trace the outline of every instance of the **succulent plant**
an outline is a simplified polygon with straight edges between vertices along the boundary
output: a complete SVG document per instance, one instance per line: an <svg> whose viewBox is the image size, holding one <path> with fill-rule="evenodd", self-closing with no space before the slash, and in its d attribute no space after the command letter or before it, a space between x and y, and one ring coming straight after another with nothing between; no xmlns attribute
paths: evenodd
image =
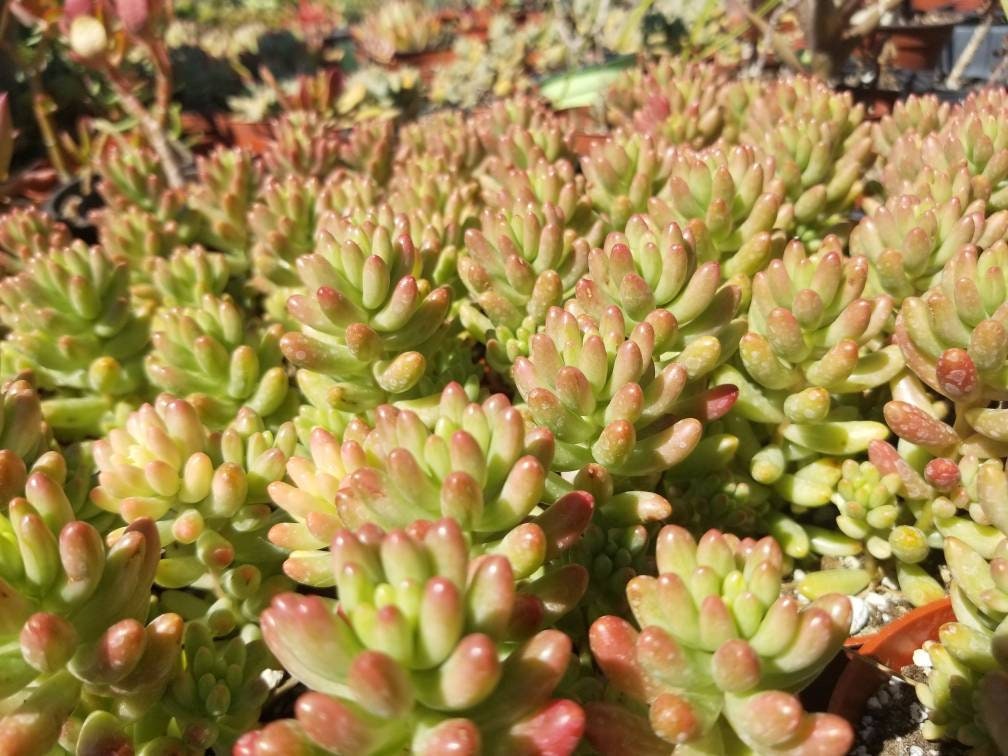
<svg viewBox="0 0 1008 756"><path fill-rule="evenodd" d="M891 113L887 113L876 123L872 125L872 140L875 153L883 157L887 156L901 136L908 133L924 136L941 130L948 120L951 112L951 105L932 94L922 95L912 94L904 100L897 101L894 105Z"/></svg>
<svg viewBox="0 0 1008 756"><path fill-rule="evenodd" d="M717 146L697 153L680 149L674 154L667 184L656 197L651 198L647 206L648 214L663 228L674 221L684 227L692 221L702 221L712 244L724 261L723 271L729 277L742 273L750 275L763 268L773 254L780 235L778 230L791 226L792 208L787 202L783 183L775 177L773 160L759 156L752 147L737 145L726 152Z"/></svg>
<svg viewBox="0 0 1008 756"><path fill-rule="evenodd" d="M238 625L254 620L269 597L291 585L278 571L283 555L265 540L266 531L280 519L266 494L268 484L283 477L285 466L296 445L296 435L290 422L281 426L275 434L266 430L257 415L246 407L223 433L209 433L192 404L168 394L161 394L153 404L146 404L130 415L123 427L116 428L94 444L93 451L99 482L90 498L99 508L119 515L127 523L149 517L157 522L165 552L157 567L156 582L167 590L160 595L160 604L190 619L205 619L216 636L228 634ZM204 593L205 601L193 595L184 588Z"/></svg>
<svg viewBox="0 0 1008 756"><path fill-rule="evenodd" d="M281 178L293 176L324 179L341 165L342 140L339 128L332 122L326 120L314 112L296 111L284 114L271 122L272 140L263 158L266 169L274 176Z"/></svg>
<svg viewBox="0 0 1008 756"><path fill-rule="evenodd" d="M720 358L716 344L706 344L695 353L664 364L660 358L663 344L674 333L675 320L668 311L659 310L630 329L618 307L608 307L599 321L578 317L555 306L547 312L545 327L530 339L529 357L517 357L512 370L513 380L535 422L551 430L557 439L553 467L557 471L574 471L593 461L599 463L616 476L633 477L662 472L683 461L694 449L702 436L704 423L724 415L734 403L735 389L728 385L707 389L705 378Z"/></svg>
<svg viewBox="0 0 1008 756"><path fill-rule="evenodd" d="M789 243L780 259L771 261L767 269L754 275L749 313L749 332L741 339L740 354L744 367L756 382L770 390L800 390L807 386L820 386L836 393L856 392L881 385L896 375L904 364L895 346L882 347L866 352L865 347L883 334L892 310L892 299L887 295L864 297L870 263L863 257L845 257L836 238L826 241L818 254L809 256L799 241Z"/></svg>
<svg viewBox="0 0 1008 756"><path fill-rule="evenodd" d="M205 246L226 256L233 274L244 274L249 269L249 255L251 244L248 215L261 185L260 168L249 153L236 149L217 148L208 155L198 157L196 163L196 181L188 188L189 207L204 219L198 238Z"/></svg>
<svg viewBox="0 0 1008 756"><path fill-rule="evenodd" d="M157 154L151 149L133 144L125 139L118 139L112 147L100 153L95 167L102 179L98 185L98 190L107 205L112 209L121 211L131 206L137 207L163 221L174 220L177 224L183 215L185 196L182 190L172 187Z"/></svg>
<svg viewBox="0 0 1008 756"><path fill-rule="evenodd" d="M281 325L258 326L248 321L246 313L229 297L220 298L207 293L196 308L177 307L158 310L152 321L152 349L144 361L149 382L159 390L185 398L195 407L202 421L214 429L222 428L232 421L241 407L247 407L269 422L286 411L290 415L289 380L279 345L283 330Z"/></svg>
<svg viewBox="0 0 1008 756"><path fill-rule="evenodd" d="M396 156L397 162L401 163L410 160L431 160L442 170L447 169L458 176L469 176L484 158L484 147L466 115L454 110L441 110L403 126L398 134L400 140Z"/></svg>
<svg viewBox="0 0 1008 756"><path fill-rule="evenodd" d="M671 524L661 531L655 548L659 578L639 576L629 582L627 596L640 630L614 615L598 619L591 629L591 651L620 700L587 704L587 739L604 754L663 753L684 745L697 754L723 754L728 752L846 754L854 738L848 722L832 714L807 714L794 694L814 679L840 648L850 629L851 609L847 598L831 593L802 608L796 598L781 594L783 556L779 545L770 537L755 542L709 530L697 543L687 531Z"/></svg>
<svg viewBox="0 0 1008 756"><path fill-rule="evenodd" d="M339 149L339 158L341 163L371 178L379 185L386 184L391 174L396 141L396 125L394 119L375 119L354 125Z"/></svg>
<svg viewBox="0 0 1008 756"><path fill-rule="evenodd" d="M194 750L213 749L217 752L229 750L241 735L255 726L270 692L269 685L261 673L268 669L275 669L278 665L260 638L247 639L240 636L218 641L204 622L187 622L183 636L181 667L168 688L160 708L172 716L178 729L184 734L185 745Z"/></svg>
<svg viewBox="0 0 1008 756"><path fill-rule="evenodd" d="M380 63L388 63L397 55L423 52L437 47L442 41L441 23L435 13L417 0L394 0L374 8L354 31L355 37L363 46L368 55Z"/></svg>
<svg viewBox="0 0 1008 756"><path fill-rule="evenodd" d="M24 484L27 498L14 494L0 522L9 544L0 575L4 598L0 635L4 640L5 683L0 692L6 706L0 720L0 751L13 754L45 754L59 744L76 753L81 744L70 721L86 717L92 710L113 705L136 718L154 704L171 679L181 644L183 621L176 615L162 614L144 628L159 552L158 533L151 519L137 519L108 548L92 525L75 520L66 497L47 472L48 463L38 464ZM87 743L85 728L81 728L79 739Z"/></svg>
<svg viewBox="0 0 1008 756"><path fill-rule="evenodd" d="M160 307L194 307L199 305L205 295L221 295L228 284L231 274L231 266L223 254L209 253L200 246L178 248L167 258L158 257L147 260L146 278L150 283L149 293Z"/></svg>
<svg viewBox="0 0 1008 756"><path fill-rule="evenodd" d="M850 254L865 256L871 262L870 285L873 290L887 293L898 303L908 296L921 295L938 281L942 269L950 259L967 245L973 245L982 251L1004 237L1008 222L1008 214L1001 212L988 216L975 204L964 208L957 196L940 203L910 194L891 198L864 218L852 231L850 237Z"/></svg>
<svg viewBox="0 0 1008 756"><path fill-rule="evenodd" d="M159 257L167 257L178 247L183 245L184 237L178 225L172 220L165 221L134 205L105 209L98 212L99 243L110 257L125 260L129 265L132 281L142 286L149 261Z"/></svg>
<svg viewBox="0 0 1008 756"><path fill-rule="evenodd" d="M529 339L545 322L548 308L559 306L572 294L577 283L587 271L588 245L570 229L565 229L563 212L550 203L538 207L530 205L512 212L485 210L482 217L482 230L472 229L466 233L465 246L458 258L458 274L469 293L470 301L461 305L460 318L473 337L487 345L487 359L495 369L506 371L518 356L527 354Z"/></svg>
<svg viewBox="0 0 1008 756"><path fill-rule="evenodd" d="M663 351L679 354L685 349L696 350L713 339L717 343L721 361L726 361L735 353L739 340L746 329L745 322L735 319L742 294L739 286L722 284L721 268L716 251L703 247L707 239L703 233L694 235L691 228L682 229L674 223L660 229L647 215L634 215L627 221L625 233L613 232L607 236L601 249L595 249L588 255L588 274L577 283L575 298L565 306L577 315L585 314L599 321L608 307L615 305L622 311L629 328L645 320L657 307L669 311L675 318L677 326L674 338L662 344Z"/></svg>
<svg viewBox="0 0 1008 756"><path fill-rule="evenodd" d="M681 58L665 57L642 69L632 69L626 72L611 86L606 99L607 119L616 127L633 128L673 144L699 149L710 145L720 138L730 143L736 140L723 103L730 80L726 69L704 62L690 63Z"/></svg>
<svg viewBox="0 0 1008 756"><path fill-rule="evenodd" d="M265 181L258 198L249 214L248 223L252 232L253 244L251 252L252 274L251 285L266 295L265 310L272 319L285 323L287 319L285 308L287 297L299 281L295 263L298 258L314 251L318 214L316 205L320 191L320 185L316 179L303 180L291 175L287 179L270 178Z"/></svg>
<svg viewBox="0 0 1008 756"><path fill-rule="evenodd" d="M148 323L131 312L128 266L124 260L113 258L99 248L90 249L78 241L71 246L31 258L21 273L0 281L0 319L10 331L2 346L3 374L8 376L31 369L41 389L59 389L64 393L46 402L46 417L58 434L97 434L117 399L131 395L143 388L142 357L148 338Z"/></svg>
<svg viewBox="0 0 1008 756"><path fill-rule="evenodd" d="M582 168L587 180L587 191L596 209L605 215L611 229L622 230L630 216L647 210L648 202L665 184L673 173L678 155L672 146L648 136L630 132L617 131L602 143L595 146L589 155L581 159Z"/></svg>
<svg viewBox="0 0 1008 756"><path fill-rule="evenodd" d="M1008 246L1001 242L978 255L975 248L965 247L949 260L942 272L939 283L922 296L905 298L896 322L894 339L903 352L908 367L926 384L956 404L958 420L982 436L997 442L1008 442L1008 427L1004 411L989 405L1008 396L1004 373L1005 357L1008 352L1008 335L1003 319L1006 263L1008 259Z"/></svg>
<svg viewBox="0 0 1008 756"><path fill-rule="evenodd" d="M453 518L470 538L474 551L505 554L518 577L529 577L577 538L593 512L591 497L576 491L545 508L547 475L551 459L552 435L543 429L526 431L522 414L499 393L480 403L471 402L460 384L451 383L441 392L437 404L416 412L387 405L377 408L373 427L358 418L351 421L341 438L319 427L313 431L307 447L312 459L295 456L287 466L291 483L278 482L270 486L271 498L297 522L277 525L269 534L274 543L292 551L285 564L286 573L302 583L332 585L333 576L325 549L340 528L360 528L369 524L393 531L420 519Z"/></svg>
<svg viewBox="0 0 1008 756"><path fill-rule="evenodd" d="M329 393L328 401L339 410L354 411L375 407L391 397L404 395L416 386L428 368L428 359L446 330L452 292L445 286L434 288L420 276L422 261L408 235L393 238L386 227L367 222L358 224L348 219L332 219L325 233L319 235L316 252L298 258L296 264L303 288L287 300L288 313L301 330L287 333L280 342L284 355L297 367L332 378L338 382Z"/></svg>
<svg viewBox="0 0 1008 756"><path fill-rule="evenodd" d="M928 738L952 737L976 749L978 753L998 751L997 739L1004 732L998 709L1003 702L1006 667L1003 621L1008 607L1008 584L1005 579L1005 568L1008 564L1008 540L1004 536L1008 521L1008 482L1002 461L983 462L977 470L978 504L997 533L984 554L963 540L951 535L944 540L945 556L952 579L950 592L957 622L945 624L939 631L939 640L924 643L933 665L925 682L917 684L918 697L928 710L928 720L922 728Z"/></svg>
<svg viewBox="0 0 1008 756"><path fill-rule="evenodd" d="M502 161L485 162L479 178L482 186L484 202L491 208L505 210L524 209L529 205L554 205L562 212L564 225L572 229L591 244L600 244L603 236L603 224L594 211L585 191L585 180L570 161L561 159L550 163L543 159L536 162L525 170L505 165Z"/></svg>
<svg viewBox="0 0 1008 756"><path fill-rule="evenodd" d="M447 518L433 522L423 521L386 533L373 524L357 531L339 530L332 539L332 578L339 586L340 603L314 596L287 594L277 597L263 615L264 638L272 651L290 672L311 689L296 704L297 720L252 734L239 743L239 754L259 754L294 743L311 744L316 752L368 754L407 749L415 753L500 751L571 754L581 737L585 722L580 708L574 702L551 698L572 657L570 638L555 630L542 629L568 608L560 602L546 604L516 578L507 559L499 554L470 558L462 530L454 520Z"/></svg>
<svg viewBox="0 0 1008 756"><path fill-rule="evenodd" d="M66 246L70 243L70 235L65 225L52 219L47 215L34 208L13 208L0 217L0 268L8 275L20 272L30 258L48 251Z"/></svg>
<svg viewBox="0 0 1008 756"><path fill-rule="evenodd" d="M460 180L445 159L436 157L429 160L408 159L398 164L395 175L390 183L387 201L395 212L407 215L412 226L418 229L433 228L446 245L461 246L466 231L477 225L479 217L479 184L474 181Z"/></svg>

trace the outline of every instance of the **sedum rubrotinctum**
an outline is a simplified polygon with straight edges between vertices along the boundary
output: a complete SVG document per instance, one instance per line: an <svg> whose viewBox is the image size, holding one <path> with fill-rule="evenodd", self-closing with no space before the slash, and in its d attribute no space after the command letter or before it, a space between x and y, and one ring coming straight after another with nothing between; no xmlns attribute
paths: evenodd
<svg viewBox="0 0 1008 756"><path fill-rule="evenodd" d="M204 618L215 635L226 635L237 626L256 621L258 612L271 595L291 585L279 570L284 555L266 540L267 530L283 516L268 503L267 486L283 477L286 464L297 443L292 423L282 424L275 433L266 430L257 415L246 407L223 432L211 433L202 423L195 408L184 400L164 393L129 416L125 424L94 444L93 453L98 472L98 485L91 493L91 501L102 509L119 515L127 524L145 516L156 520L165 554L158 564L156 582L165 589L158 601L189 619Z"/></svg>
<svg viewBox="0 0 1008 756"><path fill-rule="evenodd" d="M325 231L318 235L315 252L298 257L296 264L302 287L287 299L287 311L300 330L286 333L281 340L281 349L288 360L303 371L332 380L326 401L335 409L352 412L371 409L388 400L407 396L426 374L430 356L448 328L452 294L448 286L433 287L422 275L422 258L405 232L396 236L381 224L329 217Z"/></svg>
<svg viewBox="0 0 1008 756"><path fill-rule="evenodd" d="M835 714L807 714L795 694L812 681L839 650L849 631L851 608L848 599L834 593L803 607L796 598L781 593L783 553L770 536L757 541L710 530L698 542L680 526L668 525L658 535L656 550L658 577L638 576L627 585L627 597L639 630L622 618L609 616L596 620L591 631L591 649L612 690L605 700L586 704L588 741L601 753L630 755L684 753L718 756L729 754L840 756L848 751L854 739L850 725Z"/></svg>
<svg viewBox="0 0 1008 756"><path fill-rule="evenodd" d="M1008 334L1006 286L1008 282L1008 246L1003 241L978 254L974 248L966 247L946 263L938 283L921 296L904 299L896 324L894 339L902 350L908 367L925 383L955 404L960 434L966 436L970 431L1003 449L1008 440L1008 412L995 405L1008 397L1008 371L1005 366L1008 353Z"/></svg>
<svg viewBox="0 0 1008 756"><path fill-rule="evenodd" d="M373 523L356 531L338 530L332 540L331 582L336 584L340 601L291 593L277 596L261 618L265 642L291 675L310 689L295 704L296 720L280 720L243 737L234 751L241 756L265 756L269 754L380 754L407 751L418 754L509 754L517 752L571 754L580 740L586 723L582 709L572 701L551 698L572 657L570 639L559 631L539 628L555 619L556 606L529 599L517 584L510 562L502 554L473 555L458 521L448 518L435 521L421 520L403 529L384 532Z"/></svg>
<svg viewBox="0 0 1008 756"><path fill-rule="evenodd" d="M923 645L933 663L926 680L917 686L918 697L928 710L928 720L923 726L924 735L933 739L952 737L973 748L972 753L993 754L1001 752L1006 734L1004 715L1008 694L1008 572L1008 480L1002 460L987 460L976 469L976 496L984 518L991 523L994 537L980 541L949 536L944 542L945 557L952 579L950 594L957 621L941 626L938 641L930 641Z"/></svg>
<svg viewBox="0 0 1008 756"><path fill-rule="evenodd" d="M293 413L297 400L296 395L289 391L289 380L279 344L284 330L280 324L260 325L250 321L240 306L230 296L218 297L206 293L197 307L162 308L155 313L151 326L152 349L145 358L146 375L155 388L184 397L197 409L203 422L216 430L232 422L241 407L247 407L268 421Z"/></svg>
<svg viewBox="0 0 1008 756"><path fill-rule="evenodd" d="M705 422L717 419L731 408L737 392L730 384L707 388L708 375L720 361L721 353L717 340L693 342L673 360L662 361L663 348L676 334L676 319L666 310L657 309L630 329L619 307L607 307L599 321L555 307L548 311L545 327L530 339L529 357L518 357L511 372L518 391L536 423L552 431L557 440L552 469L561 472L574 471L593 461L603 465L615 476L636 477L661 472L681 462L699 443Z"/></svg>
<svg viewBox="0 0 1008 756"><path fill-rule="evenodd" d="M568 298L587 271L588 243L565 225L564 213L555 205L529 205L496 211L486 210L481 219L481 229L470 229L465 236L465 245L458 258L459 277L469 293L469 301L461 303L460 320L472 336L486 344L488 362L497 369L505 372L518 356L528 355L529 339L544 324L549 307L559 306Z"/></svg>
<svg viewBox="0 0 1008 756"><path fill-rule="evenodd" d="M148 319L133 313L129 288L129 267L124 260L113 257L98 247L89 248L80 241L70 246L33 257L20 274L0 281L0 319L9 332L0 349L3 374L8 376L31 369L40 388L59 392L44 403L47 417L56 432L65 436L98 435L109 421L116 403L137 393L145 386L141 360L148 341Z"/></svg>
<svg viewBox="0 0 1008 756"><path fill-rule="evenodd" d="M584 581L583 570L572 565L556 570L556 557L571 546L588 524L593 508L592 497L580 491L568 492L548 506L547 479L554 448L552 433L542 427L527 431L522 414L500 393L477 403L471 402L461 385L452 382L443 390L437 403L418 412L387 405L377 408L372 426L360 418L351 421L341 439L321 427L313 430L308 445L310 459L296 454L287 464L288 481L277 481L269 486L270 497L296 521L274 525L269 538L276 544L291 551L283 569L298 582L328 587L333 580L327 548L337 530L375 524L387 530L405 527L416 520L450 517L462 525L474 552L505 554L518 578L544 578L543 586L567 579L574 593Z"/></svg>

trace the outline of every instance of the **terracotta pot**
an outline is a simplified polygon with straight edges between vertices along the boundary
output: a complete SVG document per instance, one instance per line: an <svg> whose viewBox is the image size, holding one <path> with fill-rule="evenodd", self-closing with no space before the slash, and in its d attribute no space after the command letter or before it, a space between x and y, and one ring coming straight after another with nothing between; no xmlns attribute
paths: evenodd
<svg viewBox="0 0 1008 756"><path fill-rule="evenodd" d="M267 123L261 122L246 122L229 120L227 127L227 132L235 145L258 155L263 154L269 147L271 140L271 132Z"/></svg>
<svg viewBox="0 0 1008 756"><path fill-rule="evenodd" d="M393 70L402 66L418 68L421 80L425 83L430 83L437 68L448 65L454 61L456 57L455 52L451 49L443 49L407 54L397 54L391 66Z"/></svg>
<svg viewBox="0 0 1008 756"><path fill-rule="evenodd" d="M939 10L954 11L967 13L977 11L982 9L988 4L989 0L911 0L911 10L917 13L925 13Z"/></svg>
<svg viewBox="0 0 1008 756"><path fill-rule="evenodd" d="M896 672L912 663L912 654L928 640L937 640L940 626L956 620L948 597L915 609L889 624L875 634L850 638L844 646L855 655L866 657L866 661L852 659L841 674L829 702L829 711L845 718L856 728L859 724L868 700L889 677L871 662L877 662Z"/></svg>
<svg viewBox="0 0 1008 756"><path fill-rule="evenodd" d="M89 190L85 190L84 182L78 177L59 187L48 197L43 206L45 212L66 225L74 237L88 244L96 244L98 240L98 231L93 219L93 214L104 206L104 201L92 184Z"/></svg>
<svg viewBox="0 0 1008 756"><path fill-rule="evenodd" d="M883 27L879 30L895 50L894 67L912 71L931 70L935 68L943 49L951 36L954 24L936 24L934 25L900 26Z"/></svg>

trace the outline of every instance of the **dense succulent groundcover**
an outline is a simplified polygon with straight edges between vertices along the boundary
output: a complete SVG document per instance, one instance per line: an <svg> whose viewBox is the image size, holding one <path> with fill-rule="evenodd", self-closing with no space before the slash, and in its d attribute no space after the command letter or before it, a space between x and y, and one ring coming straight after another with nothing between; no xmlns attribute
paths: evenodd
<svg viewBox="0 0 1008 756"><path fill-rule="evenodd" d="M515 753L842 755L855 736L843 718L804 710L798 695L840 650L852 627L851 596L889 578L918 606L950 594L956 618L928 648L934 668L919 688L929 738L955 738L985 754L1004 748L1008 669L1008 225L1006 202L1008 92L985 91L952 108L918 97L874 124L850 96L807 77L749 81L711 64L646 60L616 81L594 123L525 95L474 109L338 129L319 112L294 110L276 121L264 156L217 146L176 186L142 136L125 136L102 157L97 245L90 247L34 207L0 215L0 378L0 638L0 753L12 755ZM855 558L857 569L819 569L823 561ZM586 127L598 137L579 155L577 133Z"/></svg>

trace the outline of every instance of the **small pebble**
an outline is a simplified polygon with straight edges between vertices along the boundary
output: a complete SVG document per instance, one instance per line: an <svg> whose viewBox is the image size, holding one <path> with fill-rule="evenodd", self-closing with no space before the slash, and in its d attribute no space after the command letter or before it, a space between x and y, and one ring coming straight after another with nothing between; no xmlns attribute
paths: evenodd
<svg viewBox="0 0 1008 756"><path fill-rule="evenodd" d="M890 694L884 690L877 693L877 700L880 705L885 705L889 704L890 700Z"/></svg>
<svg viewBox="0 0 1008 756"><path fill-rule="evenodd" d="M914 651L912 658L912 660L915 665L924 669L929 669L933 667L933 663L929 654L925 649L921 648Z"/></svg>
<svg viewBox="0 0 1008 756"><path fill-rule="evenodd" d="M868 708L875 710L881 709L881 705L878 696L874 696L868 700L867 704Z"/></svg>
<svg viewBox="0 0 1008 756"><path fill-rule="evenodd" d="M853 636L867 625L870 614L868 605L866 601L859 596L850 597L850 601L852 610L852 618L850 632Z"/></svg>
<svg viewBox="0 0 1008 756"><path fill-rule="evenodd" d="M911 746L908 750L908 756L924 756L924 749L918 746Z"/></svg>
<svg viewBox="0 0 1008 756"><path fill-rule="evenodd" d="M890 577L886 576L881 581L881 585L886 588L890 590L897 590L898 586Z"/></svg>
<svg viewBox="0 0 1008 756"><path fill-rule="evenodd" d="M262 672L260 676L263 681L272 689L279 685L284 676L283 672L277 670L267 669Z"/></svg>
<svg viewBox="0 0 1008 756"><path fill-rule="evenodd" d="M795 569L793 572L793 579L796 583L802 580L806 577L806 572L800 569Z"/></svg>

